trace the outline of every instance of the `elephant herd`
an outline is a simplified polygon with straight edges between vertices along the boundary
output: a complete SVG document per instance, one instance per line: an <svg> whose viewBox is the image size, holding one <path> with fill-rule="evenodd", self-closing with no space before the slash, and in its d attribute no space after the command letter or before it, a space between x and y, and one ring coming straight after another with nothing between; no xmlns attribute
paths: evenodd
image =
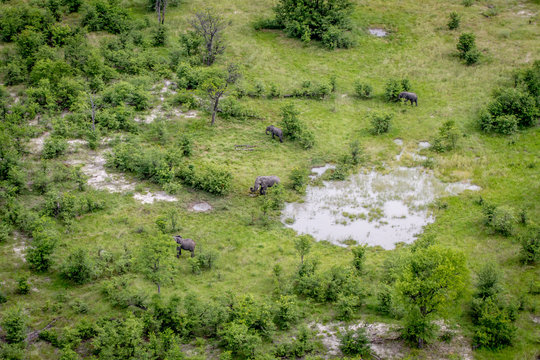
<svg viewBox="0 0 540 360"><path fill-rule="evenodd" d="M280 183L280 178L276 176L258 176L255 181L254 186L249 189L253 193L259 191L261 195L265 195L268 188ZM185 250L190 252L193 258L196 244L192 239L185 239L178 235L173 237L177 244L177 258L181 257L181 251ZM271 125L266 128L266 135L271 134L273 140L276 136L282 144L283 140L283 131L273 125ZM418 98L417 94L410 92L401 92L398 97L400 99L405 99L405 102L410 101L412 107L414 103L418 107Z"/></svg>

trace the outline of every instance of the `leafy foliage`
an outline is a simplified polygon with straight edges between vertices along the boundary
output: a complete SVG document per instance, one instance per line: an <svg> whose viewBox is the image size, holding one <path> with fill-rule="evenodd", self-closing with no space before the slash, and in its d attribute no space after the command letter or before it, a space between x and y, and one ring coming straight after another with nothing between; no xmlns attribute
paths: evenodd
<svg viewBox="0 0 540 360"><path fill-rule="evenodd" d="M61 275L65 278L71 281L76 284L84 284L90 280L94 273L94 263L89 257L86 251L82 249L77 249L68 256L63 264L61 268Z"/></svg>
<svg viewBox="0 0 540 360"><path fill-rule="evenodd" d="M340 350L346 355L352 356L356 355L360 355L362 357L368 357L371 353L370 342L367 336L364 328L360 327L356 330L346 330L344 334L340 337Z"/></svg>
<svg viewBox="0 0 540 360"><path fill-rule="evenodd" d="M5 339L9 344L20 343L25 340L26 334L26 325L27 319L21 308L11 308L6 310L3 314L2 319L0 324L5 332Z"/></svg>
<svg viewBox="0 0 540 360"><path fill-rule="evenodd" d="M371 128L370 130L372 134L376 135L380 135L389 131L391 127L391 123L393 116L391 113L373 112L370 117Z"/></svg>
<svg viewBox="0 0 540 360"><path fill-rule="evenodd" d="M348 0L327 0L318 2L308 1L279 0L274 10L276 16L275 23L260 24L261 26L282 27L288 36L299 38L304 42L308 42L312 39L322 41L323 45L330 49L351 47L354 43L346 31L350 29L350 22L349 17L353 8L353 3Z"/></svg>

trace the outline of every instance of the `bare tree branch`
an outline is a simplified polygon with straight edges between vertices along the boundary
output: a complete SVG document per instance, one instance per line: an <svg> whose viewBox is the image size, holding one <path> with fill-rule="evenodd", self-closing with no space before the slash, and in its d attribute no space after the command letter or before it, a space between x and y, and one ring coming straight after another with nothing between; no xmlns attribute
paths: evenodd
<svg viewBox="0 0 540 360"><path fill-rule="evenodd" d="M190 21L191 26L193 27L196 33L204 39L205 46L204 63L209 66L213 64L217 56L223 53L225 49L225 45L223 44L222 35L223 31L229 24L220 16L213 13L209 8L203 11L197 12Z"/></svg>

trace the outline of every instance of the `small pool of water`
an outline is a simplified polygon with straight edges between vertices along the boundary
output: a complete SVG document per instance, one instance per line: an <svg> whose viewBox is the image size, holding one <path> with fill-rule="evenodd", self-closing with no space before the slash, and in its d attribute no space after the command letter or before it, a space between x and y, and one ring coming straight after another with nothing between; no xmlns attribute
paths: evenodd
<svg viewBox="0 0 540 360"><path fill-rule="evenodd" d="M481 190L478 186L466 182L460 183L443 183L434 176L432 172L420 167L409 168L399 167L385 174L374 171L356 174L345 181L323 181L324 186L308 186L304 203L287 203L282 215L282 221L289 227L302 234L309 234L319 241L326 240L337 245L353 240L359 244L378 245L386 249L394 248L397 242L412 243L416 234L421 233L424 226L434 221L427 206L439 197L458 194L466 190Z"/></svg>
<svg viewBox="0 0 540 360"><path fill-rule="evenodd" d="M326 165L318 167L314 167L311 169L311 173L309 176L312 180L317 178L323 175L327 170L331 169L335 169L336 166L332 164L326 164Z"/></svg>

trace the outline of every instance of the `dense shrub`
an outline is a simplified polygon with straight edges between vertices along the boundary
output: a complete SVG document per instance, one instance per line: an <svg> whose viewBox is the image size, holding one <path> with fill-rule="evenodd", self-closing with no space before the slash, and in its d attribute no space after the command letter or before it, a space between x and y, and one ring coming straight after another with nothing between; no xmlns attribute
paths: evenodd
<svg viewBox="0 0 540 360"><path fill-rule="evenodd" d="M67 141L63 138L50 136L45 140L42 153L42 157L46 159L56 158L64 154L67 148Z"/></svg>
<svg viewBox="0 0 540 360"><path fill-rule="evenodd" d="M16 45L17 53L25 60L27 65L30 66L34 64L35 58L34 56L37 51L41 45L45 44L45 37L42 33L31 28L27 28L18 35L16 39Z"/></svg>
<svg viewBox="0 0 540 360"><path fill-rule="evenodd" d="M299 316L297 306L293 296L281 295L279 299L276 300L273 320L277 327L282 330L287 330L297 321Z"/></svg>
<svg viewBox="0 0 540 360"><path fill-rule="evenodd" d="M78 249L71 253L66 259L61 268L61 275L68 280L72 281L76 284L83 284L89 281L93 275L94 271L93 264L86 251L82 249Z"/></svg>
<svg viewBox="0 0 540 360"><path fill-rule="evenodd" d="M522 249L521 250L521 259L522 263L526 264L530 264L535 263L540 261L540 230L533 230L528 234L522 237L521 242Z"/></svg>
<svg viewBox="0 0 540 360"><path fill-rule="evenodd" d="M55 241L52 236L49 232L34 232L33 239L31 246L27 249L26 259L30 265L30 267L36 271L41 272L47 271L52 263L51 256L54 250L55 246Z"/></svg>
<svg viewBox="0 0 540 360"><path fill-rule="evenodd" d="M454 30L460 27L461 16L456 12L451 12L449 17L449 21L447 25L449 30Z"/></svg>
<svg viewBox="0 0 540 360"><path fill-rule="evenodd" d="M309 172L304 168L294 168L289 176L289 178L291 182L291 187L295 190L301 192L304 190L306 185L309 180L309 176L308 178Z"/></svg>
<svg viewBox="0 0 540 360"><path fill-rule="evenodd" d="M314 135L304 124L298 117L299 112L294 108L294 105L290 104L285 106L281 109L282 116L282 120L281 125L283 130L283 134L289 137L293 140L299 141L302 146L306 149L311 148L314 144Z"/></svg>
<svg viewBox="0 0 540 360"><path fill-rule="evenodd" d="M316 99L322 100L328 96L332 92L332 88L331 84L327 83L321 83L309 81L303 81L299 88L293 90L292 96L297 97Z"/></svg>
<svg viewBox="0 0 540 360"><path fill-rule="evenodd" d="M369 357L371 353L370 342L367 336L364 328L360 327L356 330L346 330L344 334L340 338L340 350L346 355L350 356L359 355L363 358L364 357Z"/></svg>
<svg viewBox="0 0 540 360"><path fill-rule="evenodd" d="M512 345L515 335L516 329L509 317L508 310L500 308L493 298L488 298L479 305L479 314L473 339L473 343L477 346L492 349L498 349Z"/></svg>
<svg viewBox="0 0 540 360"><path fill-rule="evenodd" d="M294 338L291 342L287 342L277 345L273 355L280 358L301 358L315 349L315 345L312 339L313 336L306 326L302 326Z"/></svg>
<svg viewBox="0 0 540 360"><path fill-rule="evenodd" d="M115 360L128 359L134 359L143 353L143 343L141 339L144 327L142 321L131 315L124 319L103 320L99 322L97 328L97 334L92 341L92 345L95 353L99 358Z"/></svg>
<svg viewBox="0 0 540 360"><path fill-rule="evenodd" d="M447 120L439 129L439 133L437 137L433 141L432 149L437 152L444 152L453 150L456 146L460 135L455 123L453 120Z"/></svg>
<svg viewBox="0 0 540 360"><path fill-rule="evenodd" d="M359 273L363 271L366 253L366 246L357 246L352 248L353 258L352 264L353 266Z"/></svg>
<svg viewBox="0 0 540 360"><path fill-rule="evenodd" d="M138 111L147 109L150 105L149 100L149 95L142 86L136 86L125 81L121 81L106 89L103 93L103 101L110 106L119 106L124 104L132 106Z"/></svg>
<svg viewBox="0 0 540 360"><path fill-rule="evenodd" d="M498 120L497 118L505 115L514 116L518 120L517 125L521 128L533 126L537 120L540 113L534 98L528 93L519 89L511 88L497 92L492 102L488 105L487 109L491 116L497 119L497 122L507 122L510 120ZM509 126L498 125L504 128Z"/></svg>
<svg viewBox="0 0 540 360"><path fill-rule="evenodd" d="M515 115L504 115L495 117L488 111L482 111L479 116L479 123L480 129L486 132L493 132L505 135L510 135L515 133L518 129L518 120Z"/></svg>
<svg viewBox="0 0 540 360"><path fill-rule="evenodd" d="M266 190L265 196L260 197L261 207L262 212L266 215L268 212L282 209L284 204L284 199L283 186L280 184L276 184Z"/></svg>
<svg viewBox="0 0 540 360"><path fill-rule="evenodd" d="M490 227L496 232L504 236L510 236L513 232L514 226L516 222L513 209L509 208L505 206L501 206L495 208L490 211L487 206L483 209L486 216L485 223Z"/></svg>
<svg viewBox="0 0 540 360"><path fill-rule="evenodd" d="M181 152L183 156L188 157L192 155L193 151L193 138L190 136L186 134L182 134L179 139L178 145Z"/></svg>
<svg viewBox="0 0 540 360"><path fill-rule="evenodd" d="M181 167L176 175L189 186L209 192L218 195L225 195L230 191L232 184L232 174L228 171L214 165L206 164L196 166L192 165Z"/></svg>
<svg viewBox="0 0 540 360"><path fill-rule="evenodd" d="M332 49L339 47L347 48L353 45L353 40L344 32L350 28L349 16L353 7L353 3L348 0L330 0L321 2L284 0L280 0L274 9L276 17L274 21L259 22L257 27L262 27L269 26L274 28L278 27L283 29L289 36L299 38L303 41L308 42L313 39L322 41L327 48Z"/></svg>
<svg viewBox="0 0 540 360"><path fill-rule="evenodd" d="M185 90L181 90L174 96L172 100L172 104L176 106L181 106L184 111L193 109L197 108L198 104L194 94Z"/></svg>
<svg viewBox="0 0 540 360"><path fill-rule="evenodd" d="M457 45L456 45L458 52L459 57L465 61L467 65L472 65L478 62L480 55L475 42L476 36L472 33L464 33L460 35Z"/></svg>
<svg viewBox="0 0 540 360"><path fill-rule="evenodd" d="M371 133L375 135L379 135L385 133L389 131L391 127L391 121L394 115L389 113L373 112L370 117L371 129L370 128Z"/></svg>
<svg viewBox="0 0 540 360"><path fill-rule="evenodd" d="M12 344L16 343L20 343L25 340L26 334L26 323L27 319L21 308L11 308L4 311L0 324L2 328L5 333L5 339L7 343Z"/></svg>
<svg viewBox="0 0 540 360"><path fill-rule="evenodd" d="M356 298L352 296L348 296L340 295L337 300L335 304L336 320L347 321L351 320L354 313L354 310L358 303Z"/></svg>
<svg viewBox="0 0 540 360"><path fill-rule="evenodd" d="M373 89L371 85L357 81L354 85L355 89L355 93L359 98L363 98L366 99L371 97L373 93Z"/></svg>
<svg viewBox="0 0 540 360"><path fill-rule="evenodd" d="M90 31L105 31L116 34L128 30L130 27L130 19L126 9L121 6L118 0L93 0L83 5L83 10L82 25L87 26Z"/></svg>
<svg viewBox="0 0 540 360"><path fill-rule="evenodd" d="M256 350L261 344L261 340L259 336L251 332L248 327L243 323L232 322L225 325L219 333L219 335L222 340L224 347L229 350L234 354L242 358L252 358Z"/></svg>
<svg viewBox="0 0 540 360"><path fill-rule="evenodd" d="M414 346L423 347L425 343L429 343L435 336L436 327L432 322L430 317L426 316L422 316L417 307L415 307L408 311L405 320L404 326L401 332L401 336L405 341Z"/></svg>
<svg viewBox="0 0 540 360"><path fill-rule="evenodd" d="M385 99L390 102L399 102L399 94L404 91L408 91L412 89L411 88L410 83L408 79L396 80L398 79L389 79L386 84L385 91Z"/></svg>
<svg viewBox="0 0 540 360"><path fill-rule="evenodd" d="M15 40L16 36L26 28L30 27L38 30L39 31L45 29L54 22L54 19L49 12L41 8L29 6L23 3L12 6L3 6L0 15L0 39L7 42Z"/></svg>
<svg viewBox="0 0 540 360"><path fill-rule="evenodd" d="M8 225L4 223L0 223L0 243L3 243L7 241L10 237L11 230L9 226Z"/></svg>
<svg viewBox="0 0 540 360"><path fill-rule="evenodd" d="M28 283L28 279L26 275L22 275L24 276L19 277L17 281L17 287L16 291L18 295L19 294L24 295L29 293L30 291L30 286Z"/></svg>
<svg viewBox="0 0 540 360"><path fill-rule="evenodd" d="M193 273L197 274L201 272L201 270L209 270L213 267L219 256L219 253L213 250L199 250L196 256L190 259L190 263Z"/></svg>

